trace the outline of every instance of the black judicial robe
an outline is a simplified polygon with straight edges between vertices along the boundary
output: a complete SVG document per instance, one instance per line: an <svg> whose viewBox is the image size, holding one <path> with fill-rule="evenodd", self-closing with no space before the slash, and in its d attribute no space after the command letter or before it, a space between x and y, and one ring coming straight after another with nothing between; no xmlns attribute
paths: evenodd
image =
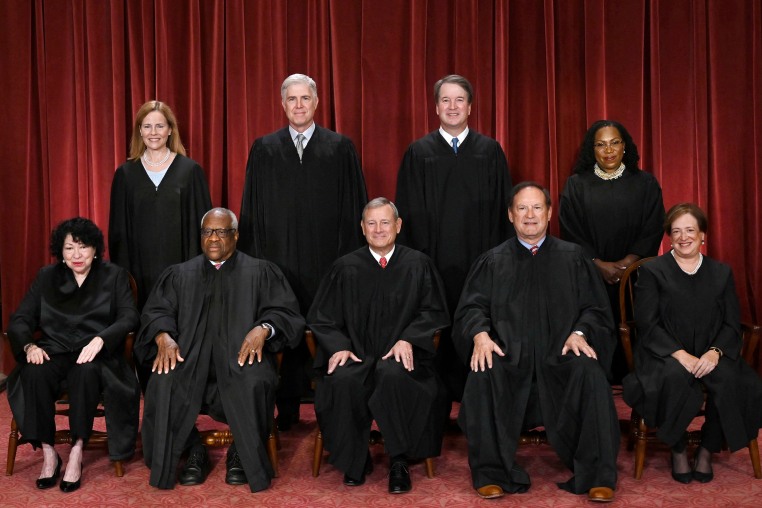
<svg viewBox="0 0 762 508"><path fill-rule="evenodd" d="M435 331L450 326L443 285L430 259L419 252L397 244L386 268L381 268L366 246L337 260L323 280L308 316L309 328L314 332L319 346L315 363L321 374L318 378L315 406L326 447L331 453L329 461L351 477L360 478L364 467L371 421L374 417L384 435L386 448L390 455L405 454L412 458L432 457L440 454L443 427L442 408L444 402L440 382L433 368L433 359L436 353L432 339ZM378 386L380 364L397 363L393 358L380 360L401 339L413 344L414 372L406 373L403 389L404 395L395 397ZM350 350L364 362L360 363L351 360L331 376L325 375L328 361L333 354L342 350ZM350 395L336 392L330 378L351 371L356 380Z"/></svg>
<svg viewBox="0 0 762 508"><path fill-rule="evenodd" d="M605 261L617 261L631 253L643 258L656 255L663 236L663 224L665 213L660 185L653 175L644 171L625 171L619 179L605 180L598 177L592 171L572 175L568 178L560 200L559 219L562 239L581 245L588 259L598 258Z"/></svg>
<svg viewBox="0 0 762 508"><path fill-rule="evenodd" d="M723 432L729 448L734 451L744 447L757 435L762 422L762 381L741 356L740 312L731 267L705 256L697 274L689 275L682 271L670 252L640 267L636 286L635 317L638 334L635 352L635 372L626 377L624 383L624 399L643 416L649 426L658 427L657 436L671 446L677 443L692 420L700 410L704 401L703 384L717 408ZM692 376L670 355L681 348L698 358L712 346L720 348L724 354L714 371L700 380ZM674 375L673 370L682 375Z"/></svg>
<svg viewBox="0 0 762 508"><path fill-rule="evenodd" d="M544 425L551 445L575 476L560 487L580 494L595 486L616 487L616 456L619 446L619 428L612 396L605 374L615 343L610 315L603 286L594 266L579 246L548 236L535 257L514 238L487 252L476 261L467 279L455 317L453 336L455 346L464 362L468 364L472 355L474 335L485 330L507 356L493 355L493 368L481 373L469 372L459 418L469 443L469 461L475 488L495 483L510 492L526 490L530 480L514 459L522 429ZM597 354L598 361L571 353L561 356L561 350L569 335L576 330L582 331Z"/></svg>
<svg viewBox="0 0 762 508"><path fill-rule="evenodd" d="M252 492L268 488L273 473L265 448L274 409L274 396L277 380L275 353L299 341L305 323L299 314L296 300L284 276L274 264L236 252L217 271L202 254L182 264L171 266L162 274L144 308L134 354L142 364L150 366L157 352L154 336L166 330L177 342L184 361L168 374L152 375L145 396L142 439L145 462L151 470L150 484L160 488L173 488L178 462L203 403L210 365L213 361L224 417L229 424ZM249 331L263 322L271 323L277 332L266 344L263 362L238 366L237 356L244 338ZM218 420L223 415L211 414Z"/></svg>
<svg viewBox="0 0 762 508"><path fill-rule="evenodd" d="M455 309L468 271L475 259L489 249L498 245L514 234L507 217L507 212L511 189L511 179L505 155L499 143L495 140L471 130L459 148L457 156L437 130L410 144L404 156L397 177L396 204L404 223L397 242L420 251L432 258L445 284L448 306L451 312Z"/></svg>
<svg viewBox="0 0 762 508"><path fill-rule="evenodd" d="M317 125L314 133L306 147L301 162L287 127L255 140L249 154L241 208L239 249L247 254L276 263L284 273L296 295L303 315L307 312L323 275L327 272L333 261L363 244L360 226L362 210L367 201L365 183L358 157L353 144L349 138Z"/></svg>
<svg viewBox="0 0 762 508"><path fill-rule="evenodd" d="M139 321L126 270L108 262L95 259L82 286L78 286L71 270L62 262L42 268L16 311L11 317L7 331L17 366L8 378L8 399L23 439L25 398L35 394L24 394L19 375L27 362L23 347L29 343L37 330L41 331L41 338L35 342L51 356L79 351L95 337L100 336L104 341L103 347L93 361L100 366L100 372L107 430L110 460L125 460L133 456L138 429L140 393L133 369L128 366L124 356L124 342L127 335L136 329Z"/></svg>
<svg viewBox="0 0 762 508"><path fill-rule="evenodd" d="M507 218L507 207L511 189L511 179L505 155L499 143L471 129L456 154L437 130L410 144L404 156L397 177L396 203L404 224L397 242L420 251L431 257L444 282L448 307L451 314L455 311L468 270L478 256L513 235L513 230ZM445 381L451 400L461 400L466 373L454 350L448 329L443 333L437 360L438 370Z"/></svg>
<svg viewBox="0 0 762 508"><path fill-rule="evenodd" d="M199 232L201 219L206 212L212 208L210 195L203 169L193 159L177 154L157 189L140 161L127 161L116 170L112 181L108 239L110 260L129 270L137 282L138 290L138 308L142 309L152 288L162 271L170 265L186 261L201 253Z"/></svg>

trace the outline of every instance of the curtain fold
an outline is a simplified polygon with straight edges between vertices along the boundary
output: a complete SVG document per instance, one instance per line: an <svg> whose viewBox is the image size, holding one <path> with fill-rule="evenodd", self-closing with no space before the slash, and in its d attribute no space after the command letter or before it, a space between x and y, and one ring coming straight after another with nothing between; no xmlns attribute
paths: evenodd
<svg viewBox="0 0 762 508"><path fill-rule="evenodd" d="M397 168L409 143L438 127L432 96L432 84L447 73L462 73L476 88L470 127L499 140L508 156L514 182L531 179L548 186L555 201L569 176L582 137L589 124L600 118L618 119L629 129L640 149L642 168L655 174L663 186L666 207L681 201L696 201L711 218L705 252L733 266L744 320L762 322L762 6L757 0L635 0L624 2L597 0L357 0L114 0L99 2L76 0L6 0L0 20L0 101L7 120L0 146L5 166L0 173L0 275L4 324L40 267L51 261L47 248L49 230L59 221L75 215L89 216L106 231L112 171L126 159L134 114L142 103L153 98L167 102L176 114L187 153L205 168L214 204L239 211L249 148L254 139L286 125L278 88L286 75L301 71L316 79L320 95L316 121L351 137L360 154L370 196L394 197ZM8 372L14 362L5 349L0 367ZM551 231L559 232L554 216Z"/></svg>

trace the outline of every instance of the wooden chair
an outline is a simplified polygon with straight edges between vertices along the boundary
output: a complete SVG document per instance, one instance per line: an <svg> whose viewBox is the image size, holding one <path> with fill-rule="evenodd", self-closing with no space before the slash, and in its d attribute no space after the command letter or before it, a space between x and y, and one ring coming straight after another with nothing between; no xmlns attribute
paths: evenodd
<svg viewBox="0 0 762 508"><path fill-rule="evenodd" d="M17 421L12 417L8 444L6 474L9 476L13 474L19 437ZM108 437L106 432L94 430L87 444L87 448L108 448ZM132 353L136 334L130 332L125 339L124 354L126 361L134 372L135 368ZM56 404L56 416L68 416L68 393L64 390ZM55 432L54 444L65 444L71 442L71 435L69 429L60 429ZM113 461L116 475L118 477L124 477L124 465L122 460ZM129 275L130 284L134 300L137 301L137 286L133 276ZM96 410L96 418L101 418L105 416L105 411L102 401ZM3 333L4 339L8 340L7 334Z"/></svg>
<svg viewBox="0 0 762 508"><path fill-rule="evenodd" d="M217 447L230 446L234 441L233 434L229 428L223 429L200 431L202 443L207 446L212 447ZM272 423L271 432L269 433L266 445L269 458L276 478L279 476L279 466L278 451L281 447L278 432L277 424L274 417ZM277 355L277 369L280 371L283 353L279 352Z"/></svg>
<svg viewBox="0 0 762 508"><path fill-rule="evenodd" d="M312 477L318 477L322 461L323 453L323 435L318 424L315 439L312 468ZM305 340L312 358L316 358L317 349L317 345L312 331L306 329L305 334ZM424 458L424 460L427 478L434 478L434 466L432 457ZM371 431L369 445L383 444L383 437L381 433L377 431ZM433 339L436 350L438 348L441 332L437 331L434 335Z"/></svg>
<svg viewBox="0 0 762 508"><path fill-rule="evenodd" d="M633 344L637 339L637 332L632 314L634 298L634 281L638 268L643 264L656 258L651 257L639 260L628 267L621 278L619 290L620 312L619 334L624 351L629 372L634 372ZM635 448L635 464L634 475L635 479L641 479L645 462L646 449L648 442L659 443L655 435L656 429L647 426L644 419L633 409L631 414L627 448L631 451ZM742 357L747 363L752 364L759 338L761 327L757 325L742 323L743 344L742 349ZM748 442L749 451L755 478L762 478L762 468L760 462L758 443L756 437ZM695 446L701 443L700 431L696 430L688 432L688 443Z"/></svg>

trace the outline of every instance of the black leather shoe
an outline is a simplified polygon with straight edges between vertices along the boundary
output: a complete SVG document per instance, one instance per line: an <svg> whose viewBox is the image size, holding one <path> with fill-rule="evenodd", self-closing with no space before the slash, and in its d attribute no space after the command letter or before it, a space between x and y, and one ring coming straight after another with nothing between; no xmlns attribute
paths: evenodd
<svg viewBox="0 0 762 508"><path fill-rule="evenodd" d="M353 487L363 485L365 481L367 475L372 473L373 469L373 465L369 452L366 458L365 468L360 478L358 479L351 478L349 475L345 474L343 480L344 485Z"/></svg>
<svg viewBox="0 0 762 508"><path fill-rule="evenodd" d="M62 480L60 484L60 491L67 493L73 492L79 489L81 485L82 471L82 464L80 464L80 477L74 482L70 482Z"/></svg>
<svg viewBox="0 0 762 508"><path fill-rule="evenodd" d="M232 485L242 485L248 483L246 475L239 456L233 445L228 451L226 462L226 472L225 483Z"/></svg>
<svg viewBox="0 0 762 508"><path fill-rule="evenodd" d="M399 494L409 492L412 488L412 486L407 462L403 461L396 461L391 466L389 476L389 483L388 490L390 494Z"/></svg>
<svg viewBox="0 0 762 508"><path fill-rule="evenodd" d="M56 485L57 480L60 475L60 471L62 466L62 460L60 456L61 455L57 455L57 465L54 472L52 476L49 477L39 478L36 481L36 487L39 489L47 489L52 487Z"/></svg>
<svg viewBox="0 0 762 508"><path fill-rule="evenodd" d="M179 478L180 485L186 486L199 485L204 482L209 471L210 465L207 452L205 446L199 446L191 450Z"/></svg>

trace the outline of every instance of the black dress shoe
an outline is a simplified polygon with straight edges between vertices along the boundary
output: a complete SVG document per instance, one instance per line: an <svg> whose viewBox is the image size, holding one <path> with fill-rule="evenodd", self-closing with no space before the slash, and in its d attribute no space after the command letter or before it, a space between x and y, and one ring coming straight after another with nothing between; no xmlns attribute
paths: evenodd
<svg viewBox="0 0 762 508"><path fill-rule="evenodd" d="M49 477L39 478L36 481L36 487L39 489L47 489L52 487L56 485L57 480L60 475L60 471L62 466L62 460L60 456L61 455L57 455L57 465L54 472L52 476Z"/></svg>
<svg viewBox="0 0 762 508"><path fill-rule="evenodd" d="M365 468L362 475L359 479L355 479L351 477L347 474L344 475L343 481L344 485L353 487L363 485L365 481L367 475L372 473L373 469L373 465L369 452L366 458Z"/></svg>
<svg viewBox="0 0 762 508"><path fill-rule="evenodd" d="M74 482L70 482L62 480L60 484L60 491L67 493L73 492L79 489L81 485L82 471L82 464L80 464L80 477Z"/></svg>
<svg viewBox="0 0 762 508"><path fill-rule="evenodd" d="M242 485L248 483L246 475L239 456L233 445L232 444L228 451L226 462L226 472L225 483L232 485Z"/></svg>
<svg viewBox="0 0 762 508"><path fill-rule="evenodd" d="M186 486L199 485L204 482L209 471L210 465L207 452L205 446L199 446L193 448L190 452L179 478L180 485Z"/></svg>
<svg viewBox="0 0 762 508"><path fill-rule="evenodd" d="M412 486L407 462L403 461L396 461L391 466L389 477L389 484L388 489L390 494L399 494L408 492L411 490Z"/></svg>

